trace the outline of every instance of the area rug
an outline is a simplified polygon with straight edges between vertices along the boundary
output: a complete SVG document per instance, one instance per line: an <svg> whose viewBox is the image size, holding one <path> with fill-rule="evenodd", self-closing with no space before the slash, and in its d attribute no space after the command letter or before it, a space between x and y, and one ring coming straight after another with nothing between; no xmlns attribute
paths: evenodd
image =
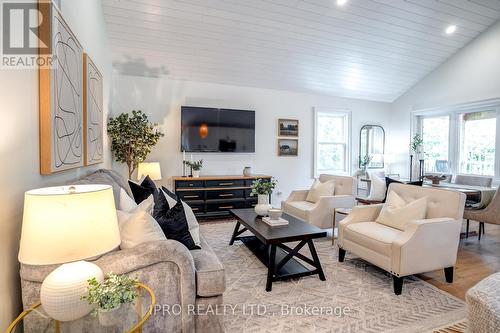
<svg viewBox="0 0 500 333"><path fill-rule="evenodd" d="M236 241L232 246L228 245L236 222L225 222L210 222L201 225L201 231L224 265L226 273L226 291L224 295L224 322L226 332L398 332L428 332L464 319L466 315L466 307L464 302L445 292L415 277L405 278L402 296L397 296L393 293L392 276L366 262L348 254L343 264L337 261L338 248L331 245L331 238L316 239L315 243L327 281L321 281L316 275L297 279L273 283L272 292L265 292L267 268L240 241ZM306 246L304 254L310 255Z"/></svg>

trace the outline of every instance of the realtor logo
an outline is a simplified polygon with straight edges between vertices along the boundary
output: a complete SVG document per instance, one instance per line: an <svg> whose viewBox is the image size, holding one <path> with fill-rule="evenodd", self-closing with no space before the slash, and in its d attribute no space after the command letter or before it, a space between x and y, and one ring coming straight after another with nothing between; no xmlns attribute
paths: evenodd
<svg viewBox="0 0 500 333"><path fill-rule="evenodd" d="M3 68L7 67L18 68L32 68L38 66L43 66L50 65L52 52L51 42L49 33L41 33L50 31L50 2L16 2L2 2L2 22L1 26L2 32L2 59L1 64Z"/></svg>

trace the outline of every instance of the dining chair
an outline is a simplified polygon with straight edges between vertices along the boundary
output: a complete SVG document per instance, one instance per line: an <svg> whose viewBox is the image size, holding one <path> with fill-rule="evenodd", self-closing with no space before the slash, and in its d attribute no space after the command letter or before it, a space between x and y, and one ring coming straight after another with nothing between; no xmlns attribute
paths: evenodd
<svg viewBox="0 0 500 333"><path fill-rule="evenodd" d="M491 187L492 181L492 177L475 176L467 175L456 175L455 179L455 183L457 184L466 185L476 186L487 187Z"/></svg>
<svg viewBox="0 0 500 333"><path fill-rule="evenodd" d="M479 241L481 238L481 233L485 234L484 233L484 223L495 224L500 225L500 197L498 188L491 202L485 208L476 210L472 209L464 209L464 217L467 221L467 225L466 236L468 235L469 225L469 220L474 220L479 222Z"/></svg>

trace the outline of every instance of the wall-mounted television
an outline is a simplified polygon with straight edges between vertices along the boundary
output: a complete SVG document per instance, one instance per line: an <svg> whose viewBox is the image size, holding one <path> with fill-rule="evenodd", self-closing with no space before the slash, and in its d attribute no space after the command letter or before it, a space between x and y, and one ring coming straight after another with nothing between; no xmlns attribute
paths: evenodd
<svg viewBox="0 0 500 333"><path fill-rule="evenodd" d="M249 110L245 110L182 106L181 109L181 151L190 152L222 152L251 153L255 152L255 111Z"/></svg>

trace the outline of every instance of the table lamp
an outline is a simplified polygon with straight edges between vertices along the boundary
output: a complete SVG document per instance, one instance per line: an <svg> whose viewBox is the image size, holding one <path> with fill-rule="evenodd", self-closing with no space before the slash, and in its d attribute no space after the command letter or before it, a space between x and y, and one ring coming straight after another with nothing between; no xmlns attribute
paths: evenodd
<svg viewBox="0 0 500 333"><path fill-rule="evenodd" d="M158 162L142 162L144 163L139 163L138 167L137 180L143 179L141 178L149 175L149 176L153 181L162 179L161 174L160 163Z"/></svg>
<svg viewBox="0 0 500 333"><path fill-rule="evenodd" d="M40 295L42 305L45 311L54 319L61 321L75 320L88 314L93 308L85 301L79 298L86 293L88 279L95 277L102 282L103 278L103 272L97 265L81 260L101 255L114 249L120 245L120 236L112 189L109 185L76 185L74 186L54 187L32 190L25 193L23 222L18 259L22 263L28 265L42 265L63 264L48 275L42 283Z"/></svg>

